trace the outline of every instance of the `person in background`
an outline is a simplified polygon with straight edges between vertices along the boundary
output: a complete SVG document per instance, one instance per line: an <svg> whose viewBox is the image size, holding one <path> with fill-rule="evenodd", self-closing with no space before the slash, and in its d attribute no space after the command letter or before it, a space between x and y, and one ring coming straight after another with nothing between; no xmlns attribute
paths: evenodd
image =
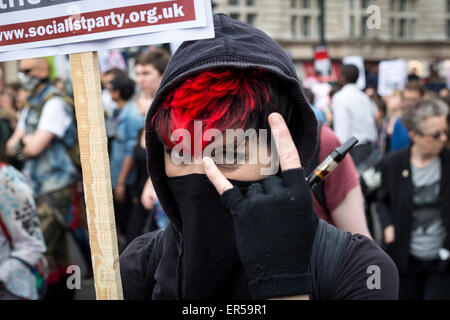
<svg viewBox="0 0 450 320"><path fill-rule="evenodd" d="M69 104L52 85L49 80L50 70L48 60L44 58L23 59L19 63L19 78L24 89L30 92L27 106L21 111L16 129L7 143L7 155L12 156L18 156L24 160L23 172L29 180L34 192L38 214L47 248L46 256L49 262L49 272L47 299L71 299L74 292L66 287L66 280L69 276L66 271L70 261L66 239L68 228L66 221L68 215L72 213L77 216L80 204L75 200L78 196L76 189L76 182L81 177L67 149L74 144L76 131L75 126L73 105Z"/></svg>
<svg viewBox="0 0 450 320"><path fill-rule="evenodd" d="M17 111L15 117L16 117L15 121L16 123L18 119L17 119L20 113L28 103L28 99L29 93L28 91L22 88L18 88L16 96L15 99L15 107ZM18 170L22 171L24 165L23 160L18 158L14 156L7 156L7 162ZM12 128L11 133L14 131L15 127L13 128L9 125L10 121L8 124L8 128Z"/></svg>
<svg viewBox="0 0 450 320"><path fill-rule="evenodd" d="M438 92L432 90L426 89L425 89L423 97L423 99L427 100L430 99L439 99L440 97Z"/></svg>
<svg viewBox="0 0 450 320"><path fill-rule="evenodd" d="M6 84L4 87L3 92L10 95L10 96L15 97L20 89L21 89L21 85L20 82L12 82L14 83Z"/></svg>
<svg viewBox="0 0 450 320"><path fill-rule="evenodd" d="M413 105L419 100L423 98L425 91L423 87L419 81L409 81L405 87L402 92L402 97L401 108L403 112ZM411 142L408 131L404 125L398 117L394 124L393 130L390 141L390 151L394 151L399 150L405 148L409 146Z"/></svg>
<svg viewBox="0 0 450 320"><path fill-rule="evenodd" d="M28 101L29 92L26 90L22 88L19 88L15 99L15 105L17 109L19 112L27 105Z"/></svg>
<svg viewBox="0 0 450 320"><path fill-rule="evenodd" d="M146 113L151 104L162 79L163 74L170 59L170 55L166 50L156 47L152 47L151 49L139 55L135 63L136 82L139 92L135 99L135 102L138 107L140 113L145 116Z"/></svg>
<svg viewBox="0 0 450 320"><path fill-rule="evenodd" d="M333 125L334 132L343 143L353 136L360 141L350 152L357 166L369 156L378 137L376 125L375 121L376 107L367 95L358 88L356 84L359 74L358 68L353 65L344 65L341 70L338 81L344 87L332 97Z"/></svg>
<svg viewBox="0 0 450 320"><path fill-rule="evenodd" d="M113 119L113 129L115 133L112 139L110 157L111 177L111 181L114 192L114 204L117 222L120 234L125 238L129 216L132 208L132 187L136 178L136 172L133 167L134 163L134 149L138 142L138 131L144 127L144 117L138 112L138 108L132 100L135 89L135 84L130 78L123 76L116 76L110 83L110 92L112 99L117 105L118 108Z"/></svg>
<svg viewBox="0 0 450 320"><path fill-rule="evenodd" d="M408 73L408 81L420 81L420 77L417 74L417 68L413 68L413 69L409 75Z"/></svg>
<svg viewBox="0 0 450 320"><path fill-rule="evenodd" d="M139 140L134 150L134 166L136 170L136 180L133 186L133 207L129 219L127 233L127 243L129 243L135 238L143 233L148 224L149 231L156 230L158 226L155 220L156 216L155 206L159 206L154 189L152 192L152 183L147 173L146 164L145 130L140 130L138 136ZM135 102L141 115L145 116L159 87L164 72L170 59L170 55L163 49L152 47L153 48L141 54L137 59L135 64L136 80L136 84L139 90L139 93L135 100ZM144 196L143 193L145 188L148 188ZM144 203L140 200L144 198Z"/></svg>
<svg viewBox="0 0 450 320"><path fill-rule="evenodd" d="M65 82L64 80L60 78L55 78L52 83L55 88L62 94L64 95L66 90L65 89Z"/></svg>
<svg viewBox="0 0 450 320"><path fill-rule="evenodd" d="M31 269L42 259L46 249L37 213L32 190L21 173L7 163L5 148L7 139L6 128L0 121L0 300L35 300L39 298L35 275Z"/></svg>
<svg viewBox="0 0 450 320"><path fill-rule="evenodd" d="M445 95L447 96L443 96L442 101L444 101L447 105L449 107L449 111L450 109L450 95ZM447 118L447 122L450 128L450 111L449 113L449 114ZM450 148L450 139L448 139L447 142L446 146L449 148Z"/></svg>
<svg viewBox="0 0 450 320"><path fill-rule="evenodd" d="M143 228L147 231L148 230L165 229L169 223L169 220L160 203L155 191L154 187L150 178L148 178L141 194L140 201L143 207L147 210L152 210L153 219L148 219L145 227Z"/></svg>
<svg viewBox="0 0 450 320"><path fill-rule="evenodd" d="M446 97L450 96L450 90L448 88L444 88L439 91L439 96L441 99L445 99Z"/></svg>
<svg viewBox="0 0 450 320"><path fill-rule="evenodd" d="M318 108L314 105L315 99L314 93L308 88L303 88L303 90L307 100L309 103L315 114L317 119L323 123L327 123L325 112Z"/></svg>
<svg viewBox="0 0 450 320"><path fill-rule="evenodd" d="M333 119L332 104L332 100L335 94L341 89L341 85L338 83L332 83L331 86L331 88L329 92L329 102L328 107L324 109L324 111L326 115L327 123L332 129L334 128Z"/></svg>
<svg viewBox="0 0 450 320"><path fill-rule="evenodd" d="M356 169L354 162L348 154L337 168L321 183L322 185L313 194L313 201L314 209L320 218L342 230L361 234L371 238L371 234L368 228L364 210L364 200L359 180L359 175ZM322 122L319 133L319 145L317 158L317 163L313 163L312 167L308 168L307 173L311 171L342 143L332 130L326 124L325 112L313 106L314 98L314 94L309 88L303 88L304 93L316 116L317 120Z"/></svg>
<svg viewBox="0 0 450 320"><path fill-rule="evenodd" d="M17 110L15 106L15 96L14 96L7 92L0 92L0 119L2 119L6 121L10 130L13 131L15 128L17 124L18 114Z"/></svg>
<svg viewBox="0 0 450 320"><path fill-rule="evenodd" d="M117 68L112 68L101 74L102 96L102 100L105 113L105 126L106 134L108 141L108 152L111 153L111 145L112 139L114 135L114 127L113 123L114 113L117 112L117 106L116 102L112 98L110 92L111 85L111 81L118 76L127 77L127 72L121 69Z"/></svg>
<svg viewBox="0 0 450 320"><path fill-rule="evenodd" d="M319 218L324 220L342 230L355 234L359 233L371 239L373 238L369 229L366 217L364 203L364 198L360 183L360 176L357 170L354 162L350 155L347 155L341 162L337 168L317 187L313 193L313 202L314 210L317 214ZM318 150L317 163L313 163L313 167L317 166L320 163L342 144L338 137L335 134L326 124L322 124L320 128L319 137L320 142ZM306 170L307 174L314 169L310 166Z"/></svg>
<svg viewBox="0 0 450 320"><path fill-rule="evenodd" d="M448 106L440 100L419 100L414 106L410 106L402 115L401 120L409 132L412 142L409 147L388 154L381 162L382 183L378 193L378 210L384 231L384 240L387 245L386 249L396 264L400 274L399 299L450 299L450 267L449 263L450 249L450 201L450 150L445 147L448 137L447 117L449 113Z"/></svg>
<svg viewBox="0 0 450 320"><path fill-rule="evenodd" d="M377 113L376 111L375 119L378 135L377 143L376 144L379 149L384 153L386 152L387 148L388 140L388 136L389 116L388 116L386 103L383 98L379 96L375 88L367 88L365 91L366 93L371 99L375 104L377 108Z"/></svg>
<svg viewBox="0 0 450 320"><path fill-rule="evenodd" d="M383 97L383 99L386 105L386 109L388 120L386 131L386 139L387 137L386 146L386 153L390 151L390 146L391 138L394 128L394 126L397 120L401 115L403 111L402 108L402 95L401 91L396 90L393 94L389 96Z"/></svg>

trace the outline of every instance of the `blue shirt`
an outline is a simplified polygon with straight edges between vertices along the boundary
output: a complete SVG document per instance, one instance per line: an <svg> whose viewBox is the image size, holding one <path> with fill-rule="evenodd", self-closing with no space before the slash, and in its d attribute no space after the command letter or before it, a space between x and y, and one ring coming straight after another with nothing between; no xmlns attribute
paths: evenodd
<svg viewBox="0 0 450 320"><path fill-rule="evenodd" d="M392 135L390 141L390 151L394 151L399 150L405 148L409 146L411 142L408 131L399 119L397 119L394 125L394 127Z"/></svg>
<svg viewBox="0 0 450 320"><path fill-rule="evenodd" d="M117 187L117 181L121 172L124 160L126 156L133 158L133 151L138 142L138 131L144 127L144 117L138 112L138 108L132 101L128 101L120 112L119 115L114 118L113 123L113 138L111 146L110 163L112 188ZM125 183L128 186L134 183L135 177L135 171L132 169Z"/></svg>
<svg viewBox="0 0 450 320"><path fill-rule="evenodd" d="M323 123L327 123L325 112L311 104L312 109L314 112L317 119L318 120L319 120Z"/></svg>

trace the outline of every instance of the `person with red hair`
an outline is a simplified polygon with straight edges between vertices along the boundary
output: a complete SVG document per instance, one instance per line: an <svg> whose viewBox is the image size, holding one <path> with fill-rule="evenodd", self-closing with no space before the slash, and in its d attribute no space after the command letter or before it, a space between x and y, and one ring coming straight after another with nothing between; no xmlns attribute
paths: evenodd
<svg viewBox="0 0 450 320"><path fill-rule="evenodd" d="M305 179L305 173L316 152L317 138L317 120L304 95L292 62L279 45L261 31L222 14L215 14L214 18L215 38L184 42L173 55L146 118L147 168L157 195L170 221L166 229L144 234L133 241L120 256L122 285L125 299L154 299L221 300L290 298L297 299L397 299L398 275L392 260L371 240L363 235L346 233L318 218L313 209L311 191ZM375 265L384 271L372 284L366 271Z"/></svg>

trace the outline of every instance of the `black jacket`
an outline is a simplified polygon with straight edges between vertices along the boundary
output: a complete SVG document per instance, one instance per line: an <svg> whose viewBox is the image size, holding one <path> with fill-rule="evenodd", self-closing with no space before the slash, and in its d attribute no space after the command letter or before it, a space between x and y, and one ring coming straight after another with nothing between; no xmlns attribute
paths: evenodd
<svg viewBox="0 0 450 320"><path fill-rule="evenodd" d="M300 155L302 164L306 167L313 157L317 141L317 123L314 113L308 104L301 88L301 84L291 60L280 46L263 32L249 25L230 18L223 14L214 14L215 38L196 41L186 41L176 51L165 72L159 89L146 117L147 168L160 202L170 220L170 224L163 233L156 247L156 233L148 233L134 240L120 256L120 266L125 299L196 299L182 290L188 280L198 286L202 286L202 279L187 279L189 268L197 268L201 261L194 265L185 259L188 250L197 250L189 245L189 239L177 206L176 197L168 185L164 162L164 149L151 125L151 119L167 95L188 77L195 75L202 71L218 68L256 68L265 70L279 80L291 93L296 102L292 106L300 115L295 121L295 131L290 127L291 133ZM397 272L392 261L374 242L360 235L352 236L321 221L316 236L310 268L315 281L312 296L317 299L390 299L396 297L398 284ZM381 290L369 290L366 284L368 266L379 265L384 275L381 280ZM202 299L246 299L238 292L228 293L224 292L214 292L214 297L209 296ZM155 272L149 271L149 261L154 255L154 250L158 250ZM148 285L150 277L154 277L154 288ZM231 273L230 282L236 281Z"/></svg>
<svg viewBox="0 0 450 320"><path fill-rule="evenodd" d="M380 164L380 168L382 175L382 183L377 195L378 203L378 211L383 229L389 225L394 225L395 231L395 240L387 249L401 274L405 274L408 272L409 250L410 246L413 205L413 187L411 175L411 166L410 161L411 151L411 147L403 149L386 155ZM450 215L450 149L444 148L440 154L442 167L442 173L440 185L440 195L439 199L443 222L446 228L447 236L444 243L445 249L450 249L450 225L449 221Z"/></svg>

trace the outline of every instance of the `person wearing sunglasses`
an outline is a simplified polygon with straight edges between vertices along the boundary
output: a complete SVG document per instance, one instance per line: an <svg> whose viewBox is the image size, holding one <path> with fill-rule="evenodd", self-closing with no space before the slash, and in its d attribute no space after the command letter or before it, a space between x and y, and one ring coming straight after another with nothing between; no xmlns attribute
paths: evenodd
<svg viewBox="0 0 450 320"><path fill-rule="evenodd" d="M401 119L408 131L412 142L410 146L387 155L381 163L382 183L378 195L378 210L384 230L386 249L396 264L400 275L399 299L450 299L450 200L450 151L446 146L448 135L447 116L449 112L448 107L442 100L419 100L416 104L405 111Z"/></svg>

